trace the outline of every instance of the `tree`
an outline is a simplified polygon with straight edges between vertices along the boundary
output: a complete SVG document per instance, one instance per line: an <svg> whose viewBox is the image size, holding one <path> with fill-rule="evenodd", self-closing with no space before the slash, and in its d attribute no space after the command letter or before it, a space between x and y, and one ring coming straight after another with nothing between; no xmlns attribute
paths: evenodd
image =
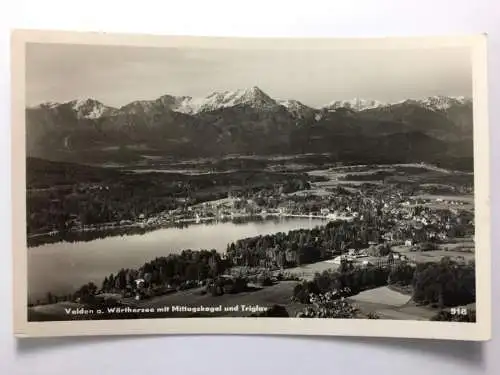
<svg viewBox="0 0 500 375"><path fill-rule="evenodd" d="M409 285L412 283L415 271L415 268L408 264L403 263L396 266L392 268L390 273L388 277L388 284Z"/></svg>
<svg viewBox="0 0 500 375"><path fill-rule="evenodd" d="M195 263L190 263L187 267L186 269L185 276L187 280L199 280L200 272L199 265Z"/></svg>
<svg viewBox="0 0 500 375"><path fill-rule="evenodd" d="M297 315L297 317L312 318L325 318L336 319L334 318L349 319L356 318L358 315L358 309L350 303L345 300L339 299L334 300L326 300L322 301L315 305L306 307L302 312Z"/></svg>
<svg viewBox="0 0 500 375"><path fill-rule="evenodd" d="M89 282L88 285L89 294L91 295L95 295L97 293L98 289L96 285L92 282Z"/></svg>
<svg viewBox="0 0 500 375"><path fill-rule="evenodd" d="M219 273L219 263L217 257L214 255L212 255L209 261L210 273L212 277L216 277Z"/></svg>
<svg viewBox="0 0 500 375"><path fill-rule="evenodd" d="M108 290L115 288L115 283L116 283L114 274L110 274L108 280L108 289L106 290L110 291Z"/></svg>
<svg viewBox="0 0 500 375"><path fill-rule="evenodd" d="M475 302L475 268L474 264L464 265L450 260L449 258L445 257L438 263L430 263L418 265L413 280L413 299L417 302L425 304L436 304L442 307L464 305Z"/></svg>
<svg viewBox="0 0 500 375"><path fill-rule="evenodd" d="M352 263L345 258L341 258L339 270L340 273L344 273L349 272L352 268Z"/></svg>
<svg viewBox="0 0 500 375"><path fill-rule="evenodd" d="M104 291L108 291L109 286L109 282L110 282L108 278L109 277L105 277L102 283L102 290Z"/></svg>
<svg viewBox="0 0 500 375"><path fill-rule="evenodd" d="M54 297L51 292L48 292L46 297L48 305L49 304L55 303L54 302Z"/></svg>
<svg viewBox="0 0 500 375"><path fill-rule="evenodd" d="M81 287L75 294L78 297L83 301L87 301L97 293L97 287L93 282L89 282Z"/></svg>
<svg viewBox="0 0 500 375"><path fill-rule="evenodd" d="M258 283L262 285L263 286L269 286L273 285L273 284L272 280L269 274L263 273L264 274L259 275L258 279Z"/></svg>

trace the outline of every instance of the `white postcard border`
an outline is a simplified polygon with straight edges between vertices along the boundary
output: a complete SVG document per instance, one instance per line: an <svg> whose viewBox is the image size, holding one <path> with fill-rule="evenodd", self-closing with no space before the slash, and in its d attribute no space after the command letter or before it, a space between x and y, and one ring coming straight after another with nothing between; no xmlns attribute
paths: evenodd
<svg viewBox="0 0 500 375"><path fill-rule="evenodd" d="M278 335L314 335L396 337L479 341L489 340L491 336L491 290L490 165L487 93L487 35L433 37L344 39L294 38L232 38L134 35L81 32L26 30L17 30L12 33L11 61L12 153L12 214L14 333L16 337L76 336L148 334L255 334ZM348 319L253 318L179 318L123 320L45 322L27 322L27 276L25 142L25 45L27 43L53 43L187 48L298 49L302 50L327 48L344 49L396 48L401 49L470 46L473 69L474 143L476 278L476 323Z"/></svg>

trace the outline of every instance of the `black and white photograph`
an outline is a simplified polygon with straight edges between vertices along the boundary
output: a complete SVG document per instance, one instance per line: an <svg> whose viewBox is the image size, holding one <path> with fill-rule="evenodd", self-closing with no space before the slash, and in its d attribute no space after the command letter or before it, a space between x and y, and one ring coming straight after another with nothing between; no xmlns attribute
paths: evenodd
<svg viewBox="0 0 500 375"><path fill-rule="evenodd" d="M489 270L479 268L489 260L488 157L478 138L487 139L487 123L483 115L485 95L473 50L483 39L452 38L432 44L432 38L390 42L384 39L345 41L271 40L199 37L141 39L137 37L47 33L22 34L22 52L15 56L19 79L13 79L13 138L13 188L20 197L14 207L15 297L19 334L51 335L51 325L83 334L85 325L137 333L172 332L195 322L199 332L232 320L243 328L251 323L254 333L302 332L296 327L313 324L317 334L336 334L336 327L377 327L377 335L397 336L407 331L389 327L385 333L382 324L424 322L430 326L411 326L416 335L439 335L440 324L463 338L477 327L477 336L489 336Z"/></svg>

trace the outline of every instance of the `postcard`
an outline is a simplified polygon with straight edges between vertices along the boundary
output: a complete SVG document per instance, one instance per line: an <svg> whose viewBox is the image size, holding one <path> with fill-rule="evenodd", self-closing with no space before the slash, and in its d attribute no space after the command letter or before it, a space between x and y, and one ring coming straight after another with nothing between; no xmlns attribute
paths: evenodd
<svg viewBox="0 0 500 375"><path fill-rule="evenodd" d="M12 36L12 199L14 278L14 334L19 337L143 334L254 334L372 336L484 341L491 335L489 142L487 100L486 36L378 38L245 38L186 36L156 36L58 31L14 30Z"/></svg>

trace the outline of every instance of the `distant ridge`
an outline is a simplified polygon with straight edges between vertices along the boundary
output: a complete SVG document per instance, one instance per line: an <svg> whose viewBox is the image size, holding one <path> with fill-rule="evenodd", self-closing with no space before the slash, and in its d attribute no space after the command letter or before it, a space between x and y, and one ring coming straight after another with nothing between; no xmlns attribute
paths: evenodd
<svg viewBox="0 0 500 375"><path fill-rule="evenodd" d="M437 158L459 160L472 159L472 101L464 97L435 96L422 99L409 99L390 104L368 99L356 99L333 102L321 108L313 108L293 99L275 99L256 86L232 91L216 91L204 98L196 99L189 96L164 95L154 100L135 101L118 108L108 106L95 99L78 99L63 103L50 102L26 109L27 155L64 161L102 161L119 162L140 161L144 152L181 158L238 154L266 155L273 154L332 153L340 160L407 162L423 161L432 162Z"/></svg>
<svg viewBox="0 0 500 375"><path fill-rule="evenodd" d="M291 99L273 99L257 86L233 91L216 91L203 98L194 98L190 96L175 96L167 94L153 100L134 101L119 108L108 106L92 98L74 100L66 103L47 102L30 108L34 109L39 108L53 109L63 105L70 106L83 117L90 118L96 118L115 113L119 111L132 113L143 112L159 106L172 111L191 115L203 112L208 112L240 105L247 105L264 110L269 109L275 109L279 106L284 107L292 113L299 115L305 112L320 110L332 110L343 108L358 111L389 106L406 102L414 102L433 110L445 110L454 105L464 105L472 103L472 99L462 96L455 97L451 96L432 96L421 99L410 99L394 102L384 102L373 99L356 98L347 100L335 100L323 106L315 108L304 104L297 100Z"/></svg>

